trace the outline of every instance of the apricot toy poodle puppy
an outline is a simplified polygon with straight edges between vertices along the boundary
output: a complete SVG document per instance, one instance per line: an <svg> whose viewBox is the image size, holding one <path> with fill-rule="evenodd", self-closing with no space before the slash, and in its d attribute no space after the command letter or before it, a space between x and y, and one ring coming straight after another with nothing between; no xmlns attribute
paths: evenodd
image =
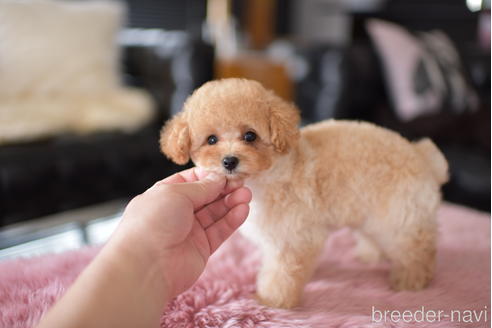
<svg viewBox="0 0 492 328"><path fill-rule="evenodd" d="M179 164L186 164L191 157L196 166L227 175L228 179L243 178L254 194L250 214L241 230L262 249L263 263L257 279L257 297L263 304L274 307L290 308L299 304L303 289L313 272L317 257L328 235L334 230L347 226L354 230L358 240L357 252L363 260L374 261L383 256L391 262L390 283L395 290L418 290L424 288L433 277L436 248L436 212L440 203L440 186L447 181L448 162L430 139L424 139L415 143L408 141L396 133L369 123L329 120L298 129L299 112L295 106L283 100L257 82L244 79L224 79L206 83L188 98L182 111L165 124L161 134L161 149L170 159Z"/></svg>

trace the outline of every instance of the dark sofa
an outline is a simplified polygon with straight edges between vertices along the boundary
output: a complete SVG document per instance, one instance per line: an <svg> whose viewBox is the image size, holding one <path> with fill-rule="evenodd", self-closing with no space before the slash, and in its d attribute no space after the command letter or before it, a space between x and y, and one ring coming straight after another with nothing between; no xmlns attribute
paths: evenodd
<svg viewBox="0 0 492 328"><path fill-rule="evenodd" d="M460 47L459 51L469 80L479 95L480 105L477 111L454 114L444 107L435 114L418 117L408 122L401 122L395 113L384 76L381 59L364 29L365 15L355 18L354 36L351 45L345 48L340 48L329 46L303 47L298 49L298 54L308 62L310 67L308 74L296 83L297 97L296 101L302 110L304 123L309 123L328 118L360 120L369 121L396 131L411 140L417 140L424 137L431 137L443 152L450 163L450 180L443 188L444 199L490 212L490 146L490 54L478 49L473 43L461 42L468 47ZM414 28L412 16L408 14L405 21L398 22ZM474 78L472 72L477 69L487 73L479 78ZM453 35L459 44L463 30L457 35ZM395 18L394 14L389 17L381 15L385 19Z"/></svg>

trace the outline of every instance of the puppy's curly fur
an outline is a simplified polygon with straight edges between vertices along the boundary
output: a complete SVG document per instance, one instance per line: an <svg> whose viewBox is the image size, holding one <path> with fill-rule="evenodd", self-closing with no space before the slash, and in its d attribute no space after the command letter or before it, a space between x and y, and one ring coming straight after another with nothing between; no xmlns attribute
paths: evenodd
<svg viewBox="0 0 492 328"><path fill-rule="evenodd" d="M344 226L352 227L359 241L357 248L362 260L373 261L383 256L393 263L389 279L393 288L415 290L425 287L433 277L436 247L436 211L440 202L440 186L447 181L448 164L442 154L428 138L413 144L396 133L368 123L329 120L298 129L299 113L295 106L286 102L254 81L239 79L226 79L206 83L189 97L182 111L164 126L161 136L162 151L176 163L184 164L191 158L196 165L226 175L232 179L240 176L254 192L250 215L241 230L261 247L263 254L263 264L257 279L257 297L264 304L275 307L291 308L298 305L305 284L313 272L317 256L330 232ZM237 158L237 167L225 167L223 160L227 157Z"/></svg>

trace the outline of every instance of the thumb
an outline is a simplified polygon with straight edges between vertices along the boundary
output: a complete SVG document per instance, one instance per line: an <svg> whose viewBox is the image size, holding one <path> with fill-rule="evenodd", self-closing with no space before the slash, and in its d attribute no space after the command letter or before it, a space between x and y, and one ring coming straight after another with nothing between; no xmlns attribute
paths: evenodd
<svg viewBox="0 0 492 328"><path fill-rule="evenodd" d="M206 177L199 181L169 185L168 186L172 191L187 197L193 204L194 211L212 202L221 194L225 187L226 183L226 177L214 173L209 173Z"/></svg>

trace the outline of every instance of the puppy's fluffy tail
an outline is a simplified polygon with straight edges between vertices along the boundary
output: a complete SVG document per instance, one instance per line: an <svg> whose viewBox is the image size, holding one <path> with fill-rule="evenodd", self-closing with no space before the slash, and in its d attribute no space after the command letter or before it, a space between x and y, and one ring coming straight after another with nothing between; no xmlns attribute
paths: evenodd
<svg viewBox="0 0 492 328"><path fill-rule="evenodd" d="M414 145L418 153L420 153L428 164L429 165L433 175L436 179L438 183L442 185L447 182L449 178L448 173L448 165L447 161L444 156L434 143L428 138L423 139L414 143Z"/></svg>

